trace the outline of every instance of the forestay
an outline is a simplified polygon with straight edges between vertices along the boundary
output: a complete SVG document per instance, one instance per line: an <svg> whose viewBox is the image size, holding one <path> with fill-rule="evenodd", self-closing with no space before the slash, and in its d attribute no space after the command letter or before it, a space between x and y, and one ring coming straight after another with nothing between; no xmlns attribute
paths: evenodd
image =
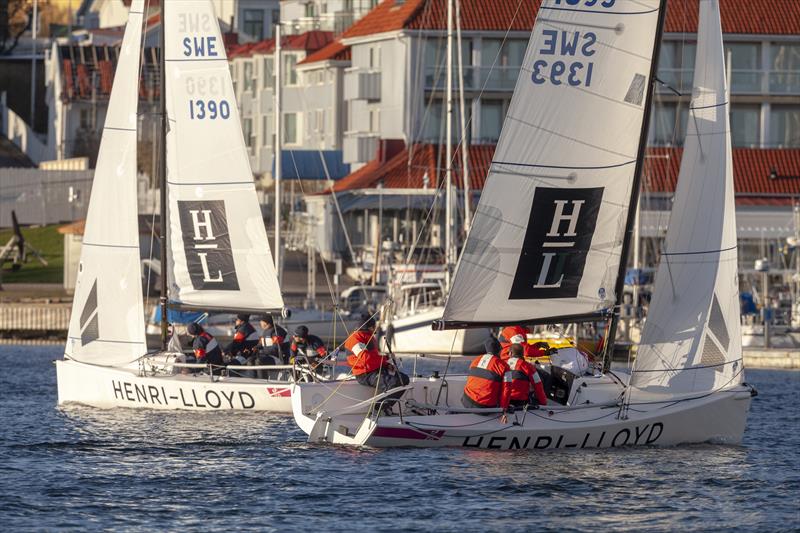
<svg viewBox="0 0 800 533"><path fill-rule="evenodd" d="M136 179L138 81L139 77L140 49L143 15L143 0L135 0L131 6L118 61L100 146L84 232L65 355L79 361L113 366L133 361L146 352L139 244Z"/></svg>
<svg viewBox="0 0 800 533"><path fill-rule="evenodd" d="M167 164L169 236L169 290L171 302L190 307L221 309L280 310L283 305L242 132L225 50L211 0L185 0L169 3L166 10L166 68L168 128L167 141Z"/></svg>
<svg viewBox="0 0 800 533"><path fill-rule="evenodd" d="M586 316L611 308L616 300L614 292L632 189L660 8L660 0L543 0L485 187L458 267L444 313L445 327L465 327L482 323L553 322L559 317Z"/></svg>
<svg viewBox="0 0 800 533"><path fill-rule="evenodd" d="M729 107L718 0L701 0L696 61L687 132L678 183L660 265L657 272L654 296L650 306L634 368L632 385L654 391L667 387L671 393L699 392L741 383L742 379L742 359L739 296L738 288L735 211L729 121Z"/></svg>

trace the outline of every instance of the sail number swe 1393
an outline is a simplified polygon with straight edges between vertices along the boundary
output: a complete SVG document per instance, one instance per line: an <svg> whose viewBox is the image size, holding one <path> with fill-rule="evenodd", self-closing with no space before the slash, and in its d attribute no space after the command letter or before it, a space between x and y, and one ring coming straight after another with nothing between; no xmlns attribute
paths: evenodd
<svg viewBox="0 0 800 533"><path fill-rule="evenodd" d="M587 59L595 55L596 34L592 32L543 30L544 41L538 52L540 56L554 56L552 60L546 59L539 59L534 62L531 79L534 84L540 85L548 82L556 86L564 84L589 87L591 85L594 63Z"/></svg>
<svg viewBox="0 0 800 533"><path fill-rule="evenodd" d="M220 118L227 119L230 117L230 105L227 100L222 100L218 101L212 100L190 99L189 104L190 118L193 120L199 120L208 119L212 120Z"/></svg>

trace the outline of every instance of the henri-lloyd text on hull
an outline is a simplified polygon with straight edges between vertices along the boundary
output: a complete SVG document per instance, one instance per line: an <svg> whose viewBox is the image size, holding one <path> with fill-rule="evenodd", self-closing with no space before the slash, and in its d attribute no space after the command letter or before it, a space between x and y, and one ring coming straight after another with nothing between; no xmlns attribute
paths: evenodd
<svg viewBox="0 0 800 533"><path fill-rule="evenodd" d="M136 404L174 406L178 408L243 409L253 409L256 403L252 395L247 391L219 390L201 390L179 387L168 392L164 386L137 384L124 381L110 380L115 400L120 400Z"/></svg>
<svg viewBox="0 0 800 533"><path fill-rule="evenodd" d="M540 449L617 447L629 445L653 445L657 443L663 432L664 427L662 422L657 422L629 428L623 428L615 432L611 431L586 432L582 438L568 438L563 434L559 434L521 437L496 435L490 436L465 437L462 444L463 447L470 447L492 449Z"/></svg>

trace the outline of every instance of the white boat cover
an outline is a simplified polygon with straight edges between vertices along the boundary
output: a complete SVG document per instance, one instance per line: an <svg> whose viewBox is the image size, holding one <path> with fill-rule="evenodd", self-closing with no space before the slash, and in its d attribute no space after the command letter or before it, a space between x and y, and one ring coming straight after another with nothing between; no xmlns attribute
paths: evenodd
<svg viewBox="0 0 800 533"><path fill-rule="evenodd" d="M169 287L170 301L187 307L240 310L282 310L283 303L246 149L223 41L212 2L208 0L183 0L169 3L166 10L166 89L169 124L167 139L167 179L168 183Z"/></svg>
<svg viewBox="0 0 800 533"><path fill-rule="evenodd" d="M590 315L612 307L629 205L631 197L660 8L659 0L611 0L591 2L564 0L543 0L485 187L456 273L443 316L446 327L464 327L481 323L556 322L558 318Z"/></svg>
<svg viewBox="0 0 800 533"><path fill-rule="evenodd" d="M146 353L137 208L136 172L137 138L137 114L139 83L140 48L144 5L142 0L133 0L119 57L101 140L86 221L65 354L69 358L84 362L112 366L132 361Z"/></svg>
<svg viewBox="0 0 800 533"><path fill-rule="evenodd" d="M729 107L718 0L701 0L696 61L688 127L677 187L664 249L656 277L655 288L633 372L632 385L654 392L688 393L709 391L728 385L736 385L742 381L742 351L737 266L737 243L729 119Z"/></svg>

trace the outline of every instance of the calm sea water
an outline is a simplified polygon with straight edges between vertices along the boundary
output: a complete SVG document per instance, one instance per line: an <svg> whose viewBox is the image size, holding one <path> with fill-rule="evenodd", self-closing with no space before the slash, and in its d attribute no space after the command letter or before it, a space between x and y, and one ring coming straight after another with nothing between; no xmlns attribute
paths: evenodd
<svg viewBox="0 0 800 533"><path fill-rule="evenodd" d="M0 401L0 528L6 530L106 529L125 530L378 530L469 531L602 530L796 530L800 525L800 372L748 370L748 380L757 386L761 395L754 402L742 447L701 445L667 449L649 448L502 453L472 450L354 449L309 445L290 417L248 413L191 413L56 407L55 370L50 360L60 356L60 347L1 347Z"/></svg>

